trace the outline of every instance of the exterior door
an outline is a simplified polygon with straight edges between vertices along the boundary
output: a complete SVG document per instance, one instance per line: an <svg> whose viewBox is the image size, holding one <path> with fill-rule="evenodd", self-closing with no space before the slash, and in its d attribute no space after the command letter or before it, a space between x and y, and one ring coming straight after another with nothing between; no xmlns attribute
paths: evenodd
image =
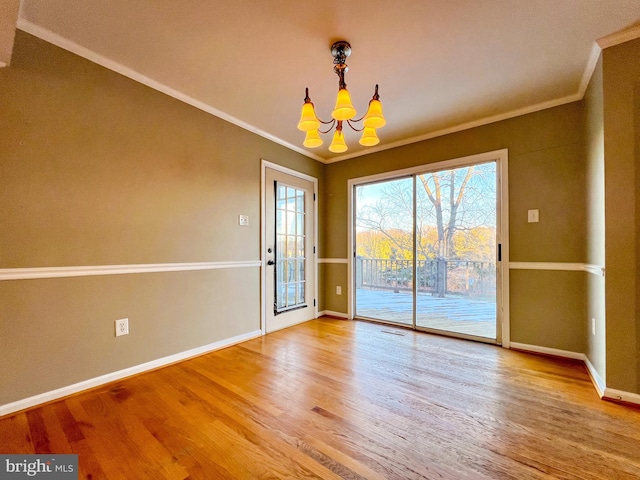
<svg viewBox="0 0 640 480"><path fill-rule="evenodd" d="M418 257L417 268L417 292L416 327L495 341L499 336L497 275L498 263L498 232L499 205L497 191L497 161L478 164L467 165L421 173L416 176L416 190L419 194L416 211Z"/></svg>
<svg viewBox="0 0 640 480"><path fill-rule="evenodd" d="M355 313L357 317L370 319L410 326L414 325L413 271L414 267L414 180L411 176L358 185L354 187L356 263Z"/></svg>
<svg viewBox="0 0 640 480"><path fill-rule="evenodd" d="M265 238L263 255L265 272L265 295L263 300L265 312L265 331L268 333L316 318L315 280L314 183L304 178L267 167L265 173L264 203L265 207Z"/></svg>
<svg viewBox="0 0 640 480"><path fill-rule="evenodd" d="M352 182L353 232L353 262L352 269L354 316L389 323L411 326L415 329L501 344L508 342L508 323L503 322L508 312L508 292L505 288L507 270L501 256L508 253L507 195L506 186L506 150L438 163L391 173L356 179Z"/></svg>

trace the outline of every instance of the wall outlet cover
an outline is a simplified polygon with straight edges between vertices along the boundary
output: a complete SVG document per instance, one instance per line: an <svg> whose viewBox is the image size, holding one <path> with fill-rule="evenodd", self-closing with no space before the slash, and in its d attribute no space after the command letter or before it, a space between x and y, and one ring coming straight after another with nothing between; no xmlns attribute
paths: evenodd
<svg viewBox="0 0 640 480"><path fill-rule="evenodd" d="M118 337L116 336L128 335L129 331L128 318L123 318L125 319L120 319L115 321L115 336Z"/></svg>

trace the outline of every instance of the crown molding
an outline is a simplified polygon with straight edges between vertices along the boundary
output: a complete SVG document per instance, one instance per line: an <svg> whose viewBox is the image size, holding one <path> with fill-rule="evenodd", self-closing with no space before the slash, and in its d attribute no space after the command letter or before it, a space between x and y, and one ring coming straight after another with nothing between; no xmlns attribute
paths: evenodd
<svg viewBox="0 0 640 480"><path fill-rule="evenodd" d="M601 38L597 40L597 44L603 49L607 48L623 43L640 38L640 22L636 22L635 24L631 26Z"/></svg>
<svg viewBox="0 0 640 480"><path fill-rule="evenodd" d="M579 87L578 91L580 95L581 100L585 94L594 72L601 54L602 49L595 41L592 46L588 61L582 76Z"/></svg>
<svg viewBox="0 0 640 480"><path fill-rule="evenodd" d="M480 119L413 137L367 149L367 151L344 155L325 160L324 163L329 164L398 147L420 142L426 140L490 124L528 114L581 100L585 94L583 90L571 95L525 107L489 117L485 117Z"/></svg>
<svg viewBox="0 0 640 480"><path fill-rule="evenodd" d="M104 56L78 44L69 39L37 25L23 18L19 18L17 26L21 30L54 45L142 84L219 118L312 159L322 162L322 158L298 146L285 141L205 103L151 78L133 69Z"/></svg>
<svg viewBox="0 0 640 480"><path fill-rule="evenodd" d="M69 39L37 25L23 18L21 1L21 11L17 26L21 30L97 64L217 117L309 158L324 164L330 164L399 147L490 124L566 104L581 100L583 97L597 63L601 49L640 37L640 25L635 25L629 28L602 38L594 45L576 93L570 95L464 123L390 143L384 144L349 154L326 158L313 153L302 147L286 141L181 92L169 86L154 80L130 68L78 44Z"/></svg>

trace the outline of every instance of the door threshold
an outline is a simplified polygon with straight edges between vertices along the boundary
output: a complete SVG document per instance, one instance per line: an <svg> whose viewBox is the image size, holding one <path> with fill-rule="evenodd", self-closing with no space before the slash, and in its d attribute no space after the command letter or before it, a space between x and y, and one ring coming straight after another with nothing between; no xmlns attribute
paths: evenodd
<svg viewBox="0 0 640 480"><path fill-rule="evenodd" d="M361 317L356 315L353 319L355 320L384 325L392 326L408 330L447 337L472 341L499 346L500 346L496 339L482 337L449 331L445 331L418 326L409 325L401 323L365 317Z"/></svg>

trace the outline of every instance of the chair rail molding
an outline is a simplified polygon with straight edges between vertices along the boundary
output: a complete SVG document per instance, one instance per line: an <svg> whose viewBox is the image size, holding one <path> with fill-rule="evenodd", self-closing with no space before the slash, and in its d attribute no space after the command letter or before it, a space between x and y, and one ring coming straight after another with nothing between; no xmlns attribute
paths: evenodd
<svg viewBox="0 0 640 480"><path fill-rule="evenodd" d="M559 262L517 262L511 261L509 264L509 269L514 270L544 270L567 271L582 271L600 276L605 276L605 267L599 265L583 263Z"/></svg>
<svg viewBox="0 0 640 480"><path fill-rule="evenodd" d="M263 263L259 260L251 261L232 261L210 262L180 263L145 264L115 265L47 267L17 268L0 269L0 281L53 278L105 275L168 272L223 269L235 268L260 267Z"/></svg>

